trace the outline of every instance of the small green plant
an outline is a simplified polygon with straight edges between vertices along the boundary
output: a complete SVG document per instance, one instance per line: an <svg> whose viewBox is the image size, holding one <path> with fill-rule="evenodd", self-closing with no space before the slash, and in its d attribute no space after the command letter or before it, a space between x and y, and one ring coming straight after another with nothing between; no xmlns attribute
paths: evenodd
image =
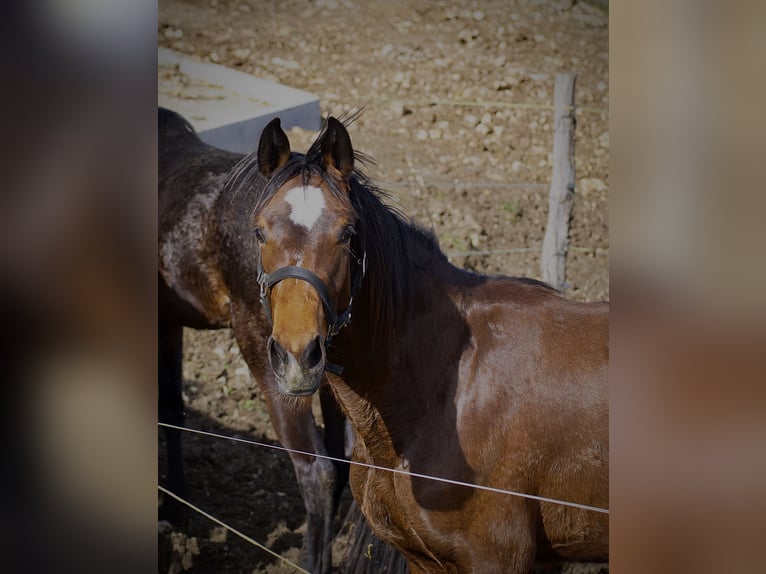
<svg viewBox="0 0 766 574"><path fill-rule="evenodd" d="M469 246L465 240L461 239L456 236L450 234L444 233L441 237L444 243L450 247L465 251Z"/></svg>
<svg viewBox="0 0 766 574"><path fill-rule="evenodd" d="M520 204L517 201L509 202L506 201L501 204L501 209L511 214L512 217L516 219L521 219L523 216L523 210Z"/></svg>

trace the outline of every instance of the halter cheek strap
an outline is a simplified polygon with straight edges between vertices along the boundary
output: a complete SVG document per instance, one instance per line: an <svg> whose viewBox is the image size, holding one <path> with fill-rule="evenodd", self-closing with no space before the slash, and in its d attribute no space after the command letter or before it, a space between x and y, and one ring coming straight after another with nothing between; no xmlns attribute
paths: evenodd
<svg viewBox="0 0 766 574"><path fill-rule="evenodd" d="M287 278L292 278L305 281L312 285L317 292L323 304L328 324L328 331L325 343L329 344L331 340L340 330L351 322L351 314L354 297L359 289L366 272L367 260L365 252L362 258L356 261L360 267L358 272L354 274L351 287L351 295L348 306L342 313L338 314L331 300L326 286L318 276L305 268L294 266L286 266L266 274L262 267L261 254L259 253L257 264L257 282L260 287L260 299L269 321L273 323L270 300L270 291L275 284ZM339 375L342 371L342 366L327 364L325 369Z"/></svg>

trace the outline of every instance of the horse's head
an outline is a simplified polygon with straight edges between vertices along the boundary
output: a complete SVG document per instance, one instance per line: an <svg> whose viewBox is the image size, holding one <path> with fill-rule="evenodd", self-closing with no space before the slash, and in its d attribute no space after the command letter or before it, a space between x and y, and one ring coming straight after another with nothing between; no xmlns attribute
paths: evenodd
<svg viewBox="0 0 766 574"><path fill-rule="evenodd" d="M272 323L272 332L267 345L268 356L281 392L290 395L307 395L316 391L322 381L326 363L326 344L350 319L351 304L364 272L363 253L358 253L357 218L349 197L350 184L354 163L354 154L349 136L341 122L331 117L323 133L305 157L290 153L290 146L277 118L263 130L257 152L259 169L267 179L265 199L255 214L255 232L260 248L259 277L261 300Z"/></svg>

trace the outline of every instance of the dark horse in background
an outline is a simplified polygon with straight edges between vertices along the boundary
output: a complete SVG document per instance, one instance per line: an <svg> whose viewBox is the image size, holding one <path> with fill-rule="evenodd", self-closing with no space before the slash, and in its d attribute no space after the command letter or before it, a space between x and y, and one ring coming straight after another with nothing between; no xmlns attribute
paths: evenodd
<svg viewBox="0 0 766 574"><path fill-rule="evenodd" d="M325 430L318 428L311 411L311 396L286 399L276 389L274 375L266 355L266 347L271 327L261 305L257 274L258 243L251 224L253 208L249 194L226 194L223 185L243 156L218 149L203 143L184 119L173 111L158 109L159 140L159 310L159 420L163 422L183 427L184 409L182 398L182 327L198 329L231 328L243 357L266 399L270 418L281 444L292 449L344 458L345 420L328 388L319 394ZM305 455L290 454L307 512L307 528L304 545L304 566L313 573L330 572L333 523L341 492L348 480L348 465ZM186 489L181 456L180 431L166 428L168 459L167 488L183 495ZM253 185L264 185L265 178Z"/></svg>
<svg viewBox="0 0 766 574"><path fill-rule="evenodd" d="M257 240L261 258L259 279L265 294L263 301L273 319L268 355L280 392L301 397L330 386L357 433L353 460L398 470L397 474L355 464L351 470L352 493L376 533L404 553L412 573L528 573L536 560L608 561L608 303L584 303L567 300L552 288L535 280L477 275L450 265L433 236L384 204L378 190L360 173L345 125L330 117L324 130L305 155L293 153L277 119L264 129L256 156L241 164L228 192L255 206L242 233ZM528 494L534 498L482 490L411 476L410 472ZM353 320L327 345L333 323L332 310L353 307ZM339 376L321 373L325 361L344 367Z"/></svg>

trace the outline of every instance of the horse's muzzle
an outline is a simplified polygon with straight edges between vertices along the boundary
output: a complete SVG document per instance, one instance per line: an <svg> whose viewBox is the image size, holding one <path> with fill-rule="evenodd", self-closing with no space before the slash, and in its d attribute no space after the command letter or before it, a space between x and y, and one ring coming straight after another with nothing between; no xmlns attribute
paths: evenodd
<svg viewBox="0 0 766 574"><path fill-rule="evenodd" d="M321 338L317 335L297 357L292 353L286 350L273 336L269 338L267 346L269 360L276 376L279 391L284 394L294 396L305 396L313 394L322 383L325 366L325 349Z"/></svg>

